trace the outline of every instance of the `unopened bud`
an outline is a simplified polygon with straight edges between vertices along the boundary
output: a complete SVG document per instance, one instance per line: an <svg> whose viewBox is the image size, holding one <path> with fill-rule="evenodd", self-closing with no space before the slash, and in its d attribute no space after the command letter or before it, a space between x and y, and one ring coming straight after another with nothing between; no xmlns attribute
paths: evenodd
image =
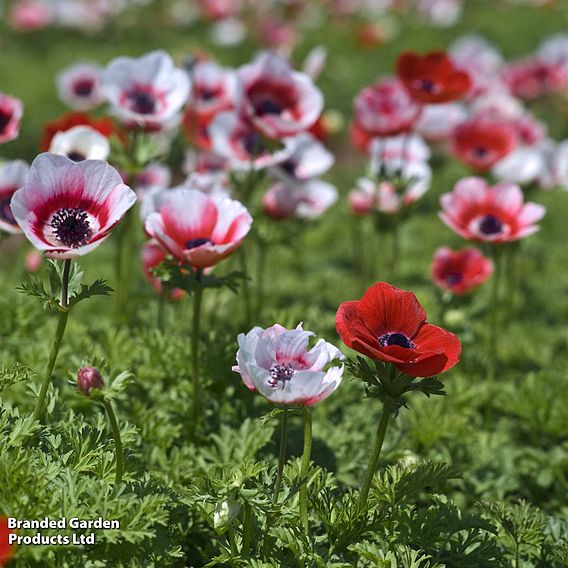
<svg viewBox="0 0 568 568"><path fill-rule="evenodd" d="M77 375L77 386L82 393L88 396L91 389L100 389L105 386L103 379L98 369L91 367L84 367L79 369Z"/></svg>

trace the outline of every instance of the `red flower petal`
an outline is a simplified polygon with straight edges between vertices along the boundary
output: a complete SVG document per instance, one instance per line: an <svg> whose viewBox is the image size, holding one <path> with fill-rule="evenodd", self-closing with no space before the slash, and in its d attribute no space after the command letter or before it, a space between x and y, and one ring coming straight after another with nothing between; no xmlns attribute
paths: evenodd
<svg viewBox="0 0 568 568"><path fill-rule="evenodd" d="M360 301L358 309L361 318L365 325L377 340L385 333L390 332L402 333L410 339L414 336L425 321L427 316L414 294L399 289L386 283L378 282L368 289Z"/></svg>

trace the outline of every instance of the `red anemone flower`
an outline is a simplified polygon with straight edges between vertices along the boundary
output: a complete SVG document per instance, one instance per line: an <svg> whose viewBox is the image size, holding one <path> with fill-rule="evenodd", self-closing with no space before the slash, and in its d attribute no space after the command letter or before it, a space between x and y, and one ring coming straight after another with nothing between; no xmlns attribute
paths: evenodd
<svg viewBox="0 0 568 568"><path fill-rule="evenodd" d="M392 363L402 372L412 377L430 377L448 370L458 362L461 352L460 340L453 334L437 326L426 323L427 315L413 293L401 290L384 282L378 282L367 290L361 300L344 302L340 305L336 317L337 332L347 346L373 359Z"/></svg>
<svg viewBox="0 0 568 568"><path fill-rule="evenodd" d="M455 251L447 247L441 247L435 252L432 268L432 277L438 287L458 295L464 294L476 288L488 280L493 271L493 263L476 248L470 247Z"/></svg>
<svg viewBox="0 0 568 568"><path fill-rule="evenodd" d="M63 132L77 126L89 126L104 136L108 138L117 131L114 122L109 118L92 118L89 114L80 112L71 112L63 115L45 125L42 139L40 143L40 149L43 151L49 151L52 139L59 132Z"/></svg>
<svg viewBox="0 0 568 568"><path fill-rule="evenodd" d="M452 134L451 145L451 151L454 157L477 171L482 172L488 171L500 160L511 153L517 145L517 137L514 127L506 123L498 123L483 119L475 118L457 125Z"/></svg>
<svg viewBox="0 0 568 568"><path fill-rule="evenodd" d="M397 72L399 78L412 98L418 102L432 104L454 101L460 99L470 90L471 82L469 75L457 67L449 56L444 51L434 51L423 56L410 52L405 52L399 56L397 64Z"/></svg>

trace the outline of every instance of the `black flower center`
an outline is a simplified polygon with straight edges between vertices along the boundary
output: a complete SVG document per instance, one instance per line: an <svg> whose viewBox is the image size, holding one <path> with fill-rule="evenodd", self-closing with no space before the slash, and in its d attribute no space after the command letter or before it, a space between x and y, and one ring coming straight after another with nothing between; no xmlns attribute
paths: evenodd
<svg viewBox="0 0 568 568"><path fill-rule="evenodd" d="M483 234L488 235L494 235L503 232L503 224L500 219L495 216L491 214L486 214L482 219L479 224L479 229Z"/></svg>
<svg viewBox="0 0 568 568"><path fill-rule="evenodd" d="M10 205L11 200L11 196L10 196L0 200L0 219L1 219L11 224L15 224L15 219L12 212Z"/></svg>
<svg viewBox="0 0 568 568"><path fill-rule="evenodd" d="M296 161L291 159L289 159L279 164L279 167L283 170L288 174L295 177L296 171L296 169L298 165Z"/></svg>
<svg viewBox="0 0 568 568"><path fill-rule="evenodd" d="M269 114L277 115L282 113L283 107L276 101L272 99L263 99L260 103L256 105L256 111L260 116L264 115Z"/></svg>
<svg viewBox="0 0 568 568"><path fill-rule="evenodd" d="M459 284L463 281L463 274L457 272L453 272L448 274L445 276L445 281L448 286L455 286Z"/></svg>
<svg viewBox="0 0 568 568"><path fill-rule="evenodd" d="M93 233L92 229L89 222L87 213L83 209L77 208L62 208L56 212L53 216L50 224L57 239L66 246L72 248L77 248L87 244Z"/></svg>
<svg viewBox="0 0 568 568"><path fill-rule="evenodd" d="M205 244L214 244L212 243L214 242L207 238L197 238L189 240L185 243L185 249L188 250L201 246Z"/></svg>
<svg viewBox="0 0 568 568"><path fill-rule="evenodd" d="M90 96L92 92L94 87L94 81L91 79L82 79L77 81L74 85L74 91L77 96L85 97Z"/></svg>
<svg viewBox="0 0 568 568"><path fill-rule="evenodd" d="M73 150L67 154L67 157L75 162L85 161L86 157L86 156L80 152L75 150Z"/></svg>
<svg viewBox="0 0 568 568"><path fill-rule="evenodd" d="M270 370L270 378L268 381L269 387L275 388L281 385L283 389L287 381L291 380L295 372L295 371L290 364L274 364Z"/></svg>
<svg viewBox="0 0 568 568"><path fill-rule="evenodd" d="M480 146L472 148L472 153L474 157L479 159L483 159L487 157L489 153L489 151L487 148Z"/></svg>
<svg viewBox="0 0 568 568"><path fill-rule="evenodd" d="M218 96L218 89L210 88L206 88L204 87L199 90L199 97L204 101L210 101L214 99Z"/></svg>
<svg viewBox="0 0 568 568"><path fill-rule="evenodd" d="M419 79L414 83L418 89L423 91L429 94L434 94L439 90L437 84L433 81L429 79Z"/></svg>
<svg viewBox="0 0 568 568"><path fill-rule="evenodd" d="M131 107L133 111L139 114L151 114L155 112L156 106L156 98L152 94L145 91L135 91L130 97L132 103Z"/></svg>
<svg viewBox="0 0 568 568"><path fill-rule="evenodd" d="M0 109L0 133L4 131L6 127L9 123L12 117L12 113L10 113Z"/></svg>
<svg viewBox="0 0 568 568"><path fill-rule="evenodd" d="M245 134L242 140L243 146L245 150L249 155L254 156L259 156L264 152L266 148L264 144L260 135L252 131Z"/></svg>
<svg viewBox="0 0 568 568"><path fill-rule="evenodd" d="M401 333L397 332L383 334L378 340L381 346L385 347L395 345L401 347L410 349L414 349L416 346L407 336Z"/></svg>

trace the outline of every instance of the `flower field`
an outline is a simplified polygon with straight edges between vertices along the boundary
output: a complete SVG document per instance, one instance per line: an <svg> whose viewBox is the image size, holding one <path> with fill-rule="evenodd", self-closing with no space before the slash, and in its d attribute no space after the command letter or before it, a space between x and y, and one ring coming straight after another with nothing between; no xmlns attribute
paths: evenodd
<svg viewBox="0 0 568 568"><path fill-rule="evenodd" d="M568 566L568 418L566 370L568 347L568 251L565 244L568 188L568 4L564 1L407 0L345 1L159 0L155 1L17 0L4 2L0 30L0 448L0 567L105 567L560 568Z"/></svg>

